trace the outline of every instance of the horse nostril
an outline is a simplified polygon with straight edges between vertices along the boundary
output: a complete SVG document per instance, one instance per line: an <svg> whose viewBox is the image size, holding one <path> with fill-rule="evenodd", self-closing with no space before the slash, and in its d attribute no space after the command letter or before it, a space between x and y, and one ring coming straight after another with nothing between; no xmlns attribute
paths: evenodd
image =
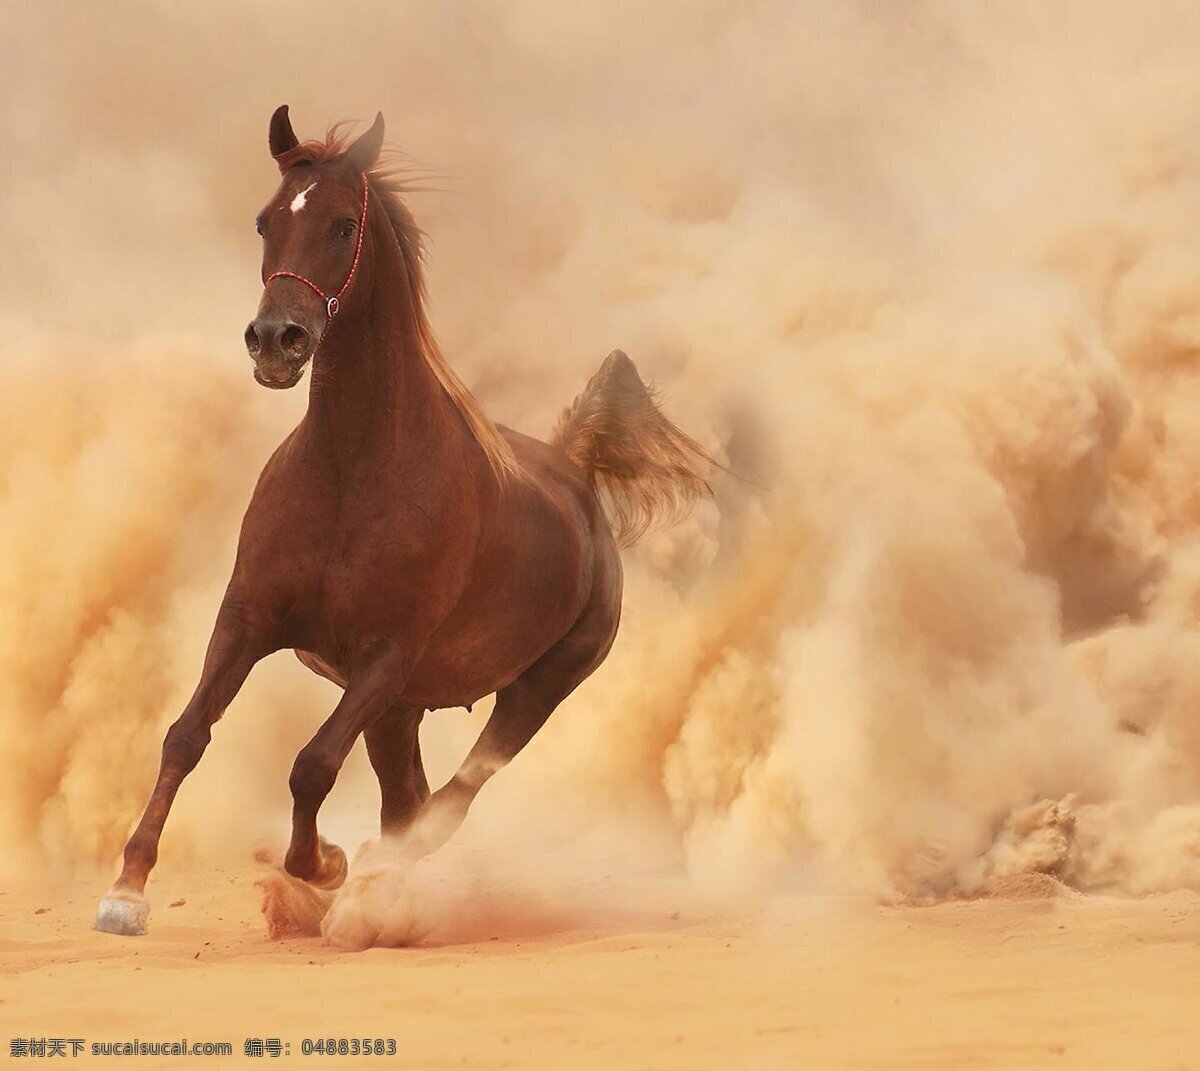
<svg viewBox="0 0 1200 1071"><path fill-rule="evenodd" d="M307 355L310 334L303 328L293 323L286 326L279 335L279 345L282 350L297 359L302 358Z"/></svg>
<svg viewBox="0 0 1200 1071"><path fill-rule="evenodd" d="M247 349L251 357L257 357L261 348L261 343L256 328L255 323L251 322L247 327L244 336Z"/></svg>

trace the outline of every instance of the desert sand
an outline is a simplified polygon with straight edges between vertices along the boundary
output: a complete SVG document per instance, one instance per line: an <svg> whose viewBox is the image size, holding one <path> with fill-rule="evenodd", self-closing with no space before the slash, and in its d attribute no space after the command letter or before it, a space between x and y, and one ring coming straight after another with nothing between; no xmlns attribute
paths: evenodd
<svg viewBox="0 0 1200 1071"><path fill-rule="evenodd" d="M514 919L477 920L473 928L417 947L342 953L313 938L272 941L265 936L254 881L260 870L248 864L206 874L172 874L156 884L152 931L141 939L121 939L89 931L95 884L9 887L0 898L0 1032L5 1037L82 1037L89 1041L185 1037L232 1042L233 1058L141 1058L125 1061L142 1069L190 1064L254 1066L242 1053L246 1037L278 1037L292 1052L274 1064L423 1068L929 1068L1182 1069L1200 1066L1200 1028L1195 1009L1196 978L1200 975L1200 898L1181 892L1137 901L1066 893L905 908L825 895L780 897L752 915L705 919L665 910L615 911L575 923L551 909ZM323 1036L396 1038L397 1057L334 1058L298 1055L303 1039ZM670 905L661 887L652 899Z"/></svg>

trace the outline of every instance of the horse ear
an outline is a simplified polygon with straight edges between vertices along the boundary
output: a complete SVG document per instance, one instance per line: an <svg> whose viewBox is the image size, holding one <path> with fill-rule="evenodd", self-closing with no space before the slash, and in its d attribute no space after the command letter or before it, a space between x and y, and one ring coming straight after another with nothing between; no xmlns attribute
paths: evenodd
<svg viewBox="0 0 1200 1071"><path fill-rule="evenodd" d="M269 128L269 145L271 154L275 159L298 146L299 142L291 126L288 106L284 104L277 108L271 118Z"/></svg>
<svg viewBox="0 0 1200 1071"><path fill-rule="evenodd" d="M371 128L359 137L346 152L346 159L357 169L366 173L376 162L383 144L384 132L384 121L381 111L377 116Z"/></svg>

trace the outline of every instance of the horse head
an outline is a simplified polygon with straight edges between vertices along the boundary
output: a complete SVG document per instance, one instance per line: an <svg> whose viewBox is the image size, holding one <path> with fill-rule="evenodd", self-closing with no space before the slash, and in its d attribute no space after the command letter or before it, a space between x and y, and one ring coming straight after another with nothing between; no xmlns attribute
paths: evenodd
<svg viewBox="0 0 1200 1071"><path fill-rule="evenodd" d="M354 284L366 243L370 189L367 174L379 156L384 134L383 116L378 114L373 125L344 151L330 153L328 144L300 142L292 130L286 104L274 112L269 127L269 148L283 175L279 187L255 221L263 242L262 273L264 288L257 314L245 330L245 340L259 384L281 390L297 384L334 318L355 296Z"/></svg>

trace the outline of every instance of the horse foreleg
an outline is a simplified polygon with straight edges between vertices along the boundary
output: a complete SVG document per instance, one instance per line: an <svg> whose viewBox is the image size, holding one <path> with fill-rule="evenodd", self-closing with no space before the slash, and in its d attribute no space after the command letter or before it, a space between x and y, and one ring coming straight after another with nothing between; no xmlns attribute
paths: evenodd
<svg viewBox="0 0 1200 1071"><path fill-rule="evenodd" d="M294 803L291 840L285 859L286 872L322 888L337 888L345 881L347 862L343 850L319 837L316 822L320 807L333 786L342 765L358 737L393 706L395 693L387 687L396 676L374 672L361 681L351 679L344 694L331 715L296 758L289 781Z"/></svg>
<svg viewBox="0 0 1200 1071"><path fill-rule="evenodd" d="M218 721L263 652L251 647L244 629L221 614L209 645L199 684L180 717L172 724L165 736L158 776L144 813L124 849L124 863L120 876L100 904L94 927L105 932L132 935L144 933L149 912L144 890L149 874L157 860L159 840L170 809L182 781L194 769L210 741L212 726Z"/></svg>
<svg viewBox="0 0 1200 1071"><path fill-rule="evenodd" d="M399 834L408 827L430 793L420 754L419 729L424 713L423 708L395 708L382 715L365 730L364 737L369 758L378 779L381 791L381 833L386 836Z"/></svg>

